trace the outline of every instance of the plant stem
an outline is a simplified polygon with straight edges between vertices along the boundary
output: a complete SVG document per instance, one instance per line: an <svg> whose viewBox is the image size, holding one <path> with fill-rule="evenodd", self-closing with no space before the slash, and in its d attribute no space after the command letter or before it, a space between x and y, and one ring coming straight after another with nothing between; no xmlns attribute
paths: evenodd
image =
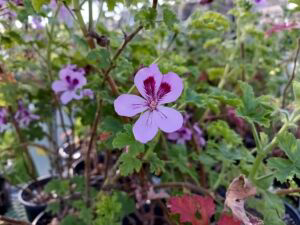
<svg viewBox="0 0 300 225"><path fill-rule="evenodd" d="M25 170L26 168L28 175L32 178L30 179L36 180L37 174L35 166L29 152L28 145L26 144L24 144L22 154L24 157L24 162ZM14 127L16 132L16 136L18 137L20 144L23 143L28 143L22 135L21 130L17 121L16 121L11 107L9 107L8 110L10 114L12 119L12 123Z"/></svg>
<svg viewBox="0 0 300 225"><path fill-rule="evenodd" d="M224 175L227 165L224 160L222 163L221 173L220 171L220 173L217 180L216 181L213 186L213 190L216 190L219 186L224 176Z"/></svg>
<svg viewBox="0 0 300 225"><path fill-rule="evenodd" d="M285 103L287 95L287 92L295 77L296 68L297 64L297 60L300 52L300 39L299 37L297 44L297 50L294 60L294 65L292 75L289 80L283 92L282 107L283 108L285 107Z"/></svg>
<svg viewBox="0 0 300 225"><path fill-rule="evenodd" d="M256 178L256 181L261 181L270 177L274 175L275 173L276 172L271 172L271 173L264 175L260 177Z"/></svg>
<svg viewBox="0 0 300 225"><path fill-rule="evenodd" d="M288 128L289 124L288 120L281 128L279 131L269 144L266 146L264 148L261 152L258 152L258 154L256 158L252 167L252 169L250 172L249 177L253 182L255 179L255 177L259 168L260 165L264 158L273 148L276 144L278 137L279 136Z"/></svg>
<svg viewBox="0 0 300 225"><path fill-rule="evenodd" d="M96 117L93 124L92 129L91 137L89 143L86 155L85 162L85 196L86 206L89 207L90 203L90 190L89 185L90 177L91 163L90 156L94 140L95 136L96 136L98 124L100 120L101 111L102 107L102 100L101 100L98 105L97 114L96 112Z"/></svg>
<svg viewBox="0 0 300 225"><path fill-rule="evenodd" d="M186 182L169 182L167 183L163 183L155 185L153 185L154 190L155 189L166 188L184 188L189 189L196 192L211 196L213 198L215 198L214 194L208 190L198 185L197 186L193 184Z"/></svg>
<svg viewBox="0 0 300 225"><path fill-rule="evenodd" d="M295 188L293 189L282 189L275 192L277 195L286 195L294 193L296 193L300 192L300 188Z"/></svg>
<svg viewBox="0 0 300 225"><path fill-rule="evenodd" d="M93 4L93 0L88 0L89 15L89 26L88 30L91 31L93 30L93 10L92 12Z"/></svg>
<svg viewBox="0 0 300 225"><path fill-rule="evenodd" d="M260 153L262 150L262 146L259 136L257 132L257 130L253 122L250 123L251 127L252 133L254 137L257 148L257 152Z"/></svg>

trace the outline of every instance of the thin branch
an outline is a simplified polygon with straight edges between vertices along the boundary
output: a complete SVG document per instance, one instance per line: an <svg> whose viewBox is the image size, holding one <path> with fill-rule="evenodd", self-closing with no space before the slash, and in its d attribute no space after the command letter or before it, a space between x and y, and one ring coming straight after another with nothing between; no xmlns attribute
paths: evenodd
<svg viewBox="0 0 300 225"><path fill-rule="evenodd" d="M90 201L90 191L89 184L91 165L90 165L91 163L90 156L94 140L95 137L97 133L97 129L100 119L101 112L102 106L102 100L100 100L97 111L95 120L94 121L92 128L92 131L88 147L85 160L85 198L87 207L89 207Z"/></svg>
<svg viewBox="0 0 300 225"><path fill-rule="evenodd" d="M297 51L294 59L294 65L292 75L289 80L283 92L282 107L283 108L285 107L287 94L289 88L293 81L295 77L295 75L297 63L298 58L300 50L300 38L299 38L297 43L298 43L297 47Z"/></svg>
<svg viewBox="0 0 300 225"><path fill-rule="evenodd" d="M296 193L300 192L300 188L296 188L292 189L282 189L275 192L275 194L280 195L286 195L294 193Z"/></svg>
<svg viewBox="0 0 300 225"><path fill-rule="evenodd" d="M203 194L211 196L213 198L215 198L214 194L208 190L204 188L203 187L197 186L193 184L185 182L171 182L167 183L163 183L155 185L153 185L154 190L155 189L164 188L183 188L190 189L192 191L198 192Z"/></svg>
<svg viewBox="0 0 300 225"><path fill-rule="evenodd" d="M93 13L92 9L93 5L91 4L93 4L93 0L88 0L89 15L89 25L88 29L90 32L93 28Z"/></svg>

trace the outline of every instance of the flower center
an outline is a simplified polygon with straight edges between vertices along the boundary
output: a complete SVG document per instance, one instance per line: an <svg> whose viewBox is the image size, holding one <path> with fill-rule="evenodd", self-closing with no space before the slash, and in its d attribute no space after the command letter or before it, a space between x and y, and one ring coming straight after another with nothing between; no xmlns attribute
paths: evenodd
<svg viewBox="0 0 300 225"><path fill-rule="evenodd" d="M157 106L157 102L152 100L149 105L149 107L151 111L155 110Z"/></svg>

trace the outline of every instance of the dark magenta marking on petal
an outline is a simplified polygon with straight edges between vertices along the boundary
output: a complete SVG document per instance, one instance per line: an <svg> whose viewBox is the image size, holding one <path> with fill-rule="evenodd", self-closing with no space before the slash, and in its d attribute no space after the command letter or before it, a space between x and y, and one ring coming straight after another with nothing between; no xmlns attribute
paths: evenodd
<svg viewBox="0 0 300 225"><path fill-rule="evenodd" d="M163 82L163 84L162 82L158 91L157 96L158 100L162 99L163 97L171 91L171 87L170 84L169 84L165 82Z"/></svg>
<svg viewBox="0 0 300 225"><path fill-rule="evenodd" d="M71 79L69 75L66 76L66 81L69 83L71 83Z"/></svg>
<svg viewBox="0 0 300 225"><path fill-rule="evenodd" d="M72 83L73 83L73 86L75 86L79 83L78 79L75 78Z"/></svg>
<svg viewBox="0 0 300 225"><path fill-rule="evenodd" d="M150 97L154 98L155 94L155 83L156 83L154 78L155 77L151 76L149 77L146 79L145 79L143 83L144 83L144 87L146 94Z"/></svg>

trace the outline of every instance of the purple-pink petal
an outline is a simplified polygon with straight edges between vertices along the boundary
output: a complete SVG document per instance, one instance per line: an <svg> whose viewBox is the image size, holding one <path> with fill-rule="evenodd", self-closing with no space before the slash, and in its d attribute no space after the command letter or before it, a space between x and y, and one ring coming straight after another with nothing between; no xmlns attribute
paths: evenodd
<svg viewBox="0 0 300 225"><path fill-rule="evenodd" d="M164 94L164 91L159 90L158 92L159 98L159 104L163 104L173 102L177 100L181 94L183 90L183 82L181 78L176 74L172 72L170 72L165 75L164 75L162 80L160 89L162 88L164 84L166 85L167 83L170 87L170 91ZM161 96L159 93L162 92Z"/></svg>
<svg viewBox="0 0 300 225"><path fill-rule="evenodd" d="M180 137L179 133L177 132L171 132L173 133L169 133L167 136L169 140L175 141L179 139Z"/></svg>
<svg viewBox="0 0 300 225"><path fill-rule="evenodd" d="M135 76L134 81L135 85L139 91L142 96L147 99L150 97L156 96L157 91L160 86L162 78L162 75L157 65L153 64L148 67L143 68L139 70Z"/></svg>
<svg viewBox="0 0 300 225"><path fill-rule="evenodd" d="M66 91L68 88L65 82L64 82L60 80L57 80L53 82L52 86L52 90L57 93L59 92Z"/></svg>
<svg viewBox="0 0 300 225"><path fill-rule="evenodd" d="M154 117L155 122L160 129L165 132L170 133L176 131L182 127L183 125L183 118L182 114L178 111L172 108L162 106L158 106L157 109L158 110L153 111Z"/></svg>
<svg viewBox="0 0 300 225"><path fill-rule="evenodd" d="M61 96L60 98L62 103L64 104L68 104L73 98L73 92L71 91L65 91Z"/></svg>
<svg viewBox="0 0 300 225"><path fill-rule="evenodd" d="M131 117L146 110L147 108L145 99L142 98L138 96L129 94L123 94L117 98L114 102L114 108L118 115L123 116Z"/></svg>
<svg viewBox="0 0 300 225"><path fill-rule="evenodd" d="M94 97L94 92L90 89L85 89L81 91L83 92L82 93L84 97L86 96L90 98L91 99L95 98Z"/></svg>
<svg viewBox="0 0 300 225"><path fill-rule="evenodd" d="M142 143L146 143L154 138L156 134L158 131L158 127L154 120L154 113L149 111L145 111L136 122L133 127L133 133L136 140Z"/></svg>

